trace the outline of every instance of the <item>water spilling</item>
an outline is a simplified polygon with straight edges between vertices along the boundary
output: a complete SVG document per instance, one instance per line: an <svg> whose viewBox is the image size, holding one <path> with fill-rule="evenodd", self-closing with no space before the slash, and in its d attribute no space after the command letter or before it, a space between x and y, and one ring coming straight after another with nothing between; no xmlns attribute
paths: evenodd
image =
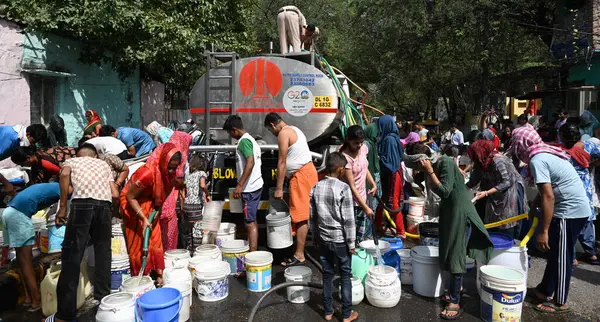
<svg viewBox="0 0 600 322"><path fill-rule="evenodd" d="M377 262L379 266L383 269L384 264L381 252L381 250L378 243L375 243L375 249L377 257Z"/></svg>

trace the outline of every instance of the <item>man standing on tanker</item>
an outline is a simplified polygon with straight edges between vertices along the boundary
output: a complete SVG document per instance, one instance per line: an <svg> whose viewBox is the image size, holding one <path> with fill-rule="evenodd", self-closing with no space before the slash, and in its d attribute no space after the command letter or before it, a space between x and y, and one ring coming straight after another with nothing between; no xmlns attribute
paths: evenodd
<svg viewBox="0 0 600 322"><path fill-rule="evenodd" d="M278 10L277 22L279 35L281 53L286 55L290 44L293 48L293 52L301 52L302 48L309 51L312 50L312 42L317 39L320 34L319 29L313 25L307 25L306 19L297 7L293 6L284 6Z"/></svg>
<svg viewBox="0 0 600 322"><path fill-rule="evenodd" d="M289 180L289 193L290 197L289 204L290 212L292 223L292 233L296 235L296 250L292 257L283 261L282 266L288 267L303 264L305 261L304 251L308 230L308 221L310 214L310 194L311 190L318 180L316 168L312 162L311 153L305 135L297 127L288 125L283 120L277 113L269 113L265 118L264 125L271 133L277 137L279 149L277 183L274 197L277 199L283 199L283 186L286 176Z"/></svg>

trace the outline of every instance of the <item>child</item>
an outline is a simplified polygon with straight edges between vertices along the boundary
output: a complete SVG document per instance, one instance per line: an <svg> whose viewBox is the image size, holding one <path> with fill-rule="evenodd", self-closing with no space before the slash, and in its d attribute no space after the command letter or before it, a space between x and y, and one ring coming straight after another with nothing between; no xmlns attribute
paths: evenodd
<svg viewBox="0 0 600 322"><path fill-rule="evenodd" d="M325 320L330 321L333 317L332 290L333 278L335 274L334 266L337 261L341 275L342 311L344 322L349 322L358 319L358 313L352 310L352 290L351 281L352 271L351 266L352 256L355 252L355 236L356 230L353 212L353 202L351 189L348 185L340 180L344 175L347 162L345 157L339 152L334 152L329 155L326 162L326 177L313 187L310 198L311 220L312 227L320 253L320 260L323 267L323 289Z"/></svg>
<svg viewBox="0 0 600 322"><path fill-rule="evenodd" d="M241 118L236 115L230 115L224 123L223 129L229 133L230 137L238 141L236 151L236 161L237 185L234 192L234 198L238 199L242 199L245 218L248 235L250 251L256 251L258 246L258 227L256 219L264 182L262 177L261 168L261 150L257 143L251 135L245 131Z"/></svg>
<svg viewBox="0 0 600 322"><path fill-rule="evenodd" d="M359 243L365 239L369 238L371 234L369 227L369 220L373 218L374 212L367 204L367 195L366 185L367 179L371 187L367 194L373 194L376 192L376 184L368 168L369 164L367 157L369 151L366 145L363 144L365 139L365 133L361 126L355 125L348 128L346 135L346 141L340 150L346 159L347 163L344 173L344 180L350 187L354 200L354 212L356 223L356 242Z"/></svg>
<svg viewBox="0 0 600 322"><path fill-rule="evenodd" d="M207 187L206 161L199 154L193 154L189 160L189 174L186 175L185 180L186 189L182 190L181 207L184 214L185 220L188 224L186 235L190 234L186 239L186 244L193 249L193 232L190 231L194 228L194 224L202 220L202 212L204 204L211 200Z"/></svg>

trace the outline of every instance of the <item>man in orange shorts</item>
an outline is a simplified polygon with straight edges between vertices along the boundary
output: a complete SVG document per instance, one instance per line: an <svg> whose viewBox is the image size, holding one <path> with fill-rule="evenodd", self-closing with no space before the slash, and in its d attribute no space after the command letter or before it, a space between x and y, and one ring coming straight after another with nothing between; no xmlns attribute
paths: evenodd
<svg viewBox="0 0 600 322"><path fill-rule="evenodd" d="M316 168L312 162L311 153L305 135L296 127L287 125L277 113L269 113L265 118L264 125L273 135L277 136L279 152L278 161L278 174L276 190L274 197L277 199L283 199L283 186L286 176L289 180L289 190L290 200L289 205L292 222L292 229L296 236L296 249L292 257L285 260L281 265L287 267L304 264L305 260L304 251L308 230L308 221L310 214L310 191L317 182L318 178Z"/></svg>

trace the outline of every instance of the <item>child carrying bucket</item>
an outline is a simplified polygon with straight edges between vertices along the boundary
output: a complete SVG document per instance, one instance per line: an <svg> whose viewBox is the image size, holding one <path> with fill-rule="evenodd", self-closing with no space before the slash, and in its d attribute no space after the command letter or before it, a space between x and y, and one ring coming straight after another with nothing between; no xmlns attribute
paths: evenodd
<svg viewBox="0 0 600 322"><path fill-rule="evenodd" d="M355 252L356 227L353 212L353 201L351 189L347 184L340 180L344 175L347 160L340 152L334 152L329 155L326 162L326 177L315 185L311 191L310 202L312 231L316 238L316 244L320 254L320 260L323 267L323 296L324 300L325 320L330 321L333 317L332 288L335 263L339 261L338 269L340 270L341 278L342 308L343 322L349 322L358 319L358 313L352 310L352 270L351 266L352 256Z"/></svg>
<svg viewBox="0 0 600 322"><path fill-rule="evenodd" d="M184 215L185 229L185 244L188 250L194 250L194 237L195 235L194 231L202 219L202 211L205 204L210 200L210 196L207 187L206 160L198 154L193 154L189 160L189 174L186 175L185 180L186 189L182 190L182 194L180 199L182 211Z"/></svg>

